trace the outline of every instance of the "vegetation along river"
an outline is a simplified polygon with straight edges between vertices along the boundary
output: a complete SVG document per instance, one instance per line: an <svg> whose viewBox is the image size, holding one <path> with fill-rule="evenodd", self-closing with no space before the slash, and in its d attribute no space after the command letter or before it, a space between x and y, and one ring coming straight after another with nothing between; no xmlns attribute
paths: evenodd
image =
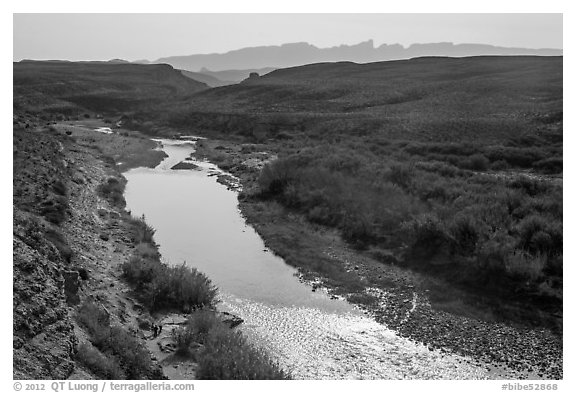
<svg viewBox="0 0 576 393"><path fill-rule="evenodd" d="M218 183L213 175L219 168L208 162L188 161L198 165L198 169L172 170L173 166L188 158L194 150L194 141L158 140L168 157L155 168L135 168L124 174L128 181L125 195L128 208L135 216L145 215L146 221L156 229L155 237L165 262L172 264L186 263L207 274L220 290L221 302L218 307L241 317L245 322L239 327L254 344L264 348L298 379L348 378L393 379L493 379L486 369L463 357L431 350L423 345L398 336L391 330L373 320L344 300L332 299L322 291L313 292L310 286L299 281L296 269L286 264L266 248L263 241L251 226L247 225L238 208L237 193Z"/></svg>

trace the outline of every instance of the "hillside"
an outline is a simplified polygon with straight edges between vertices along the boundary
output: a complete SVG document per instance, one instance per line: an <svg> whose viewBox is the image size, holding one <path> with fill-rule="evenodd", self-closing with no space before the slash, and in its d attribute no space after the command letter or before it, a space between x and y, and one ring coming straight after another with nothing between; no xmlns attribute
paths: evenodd
<svg viewBox="0 0 576 393"><path fill-rule="evenodd" d="M275 70L276 68L269 67L264 68L235 70L212 71L205 68L201 69L199 73L204 75L216 77L220 80L226 82L222 85L227 85L234 84L238 83L248 78L251 73L257 73L261 76L269 73Z"/></svg>
<svg viewBox="0 0 576 393"><path fill-rule="evenodd" d="M216 77L202 73L198 72L194 72L183 70L181 72L184 76L196 81L203 83L211 87L215 87L224 86L230 84L230 83L221 80Z"/></svg>
<svg viewBox="0 0 576 393"><path fill-rule="evenodd" d="M562 271L563 73L562 57L477 57L473 58L426 58L365 64L345 63L324 63L278 70L233 86L217 88L194 95L185 106L165 110L165 120L175 128L222 139L203 154L243 179L244 191L241 209L272 247L292 265L318 272L341 288L350 284L335 271L335 262L322 263L313 246L304 254L302 247L312 235L287 234L286 226L301 229L300 221L335 229L351 246L380 261L401 265L445 281L441 285L426 286L433 306L461 312L452 302L459 299L469 305L489 304L488 310L503 319L561 330ZM264 151L279 157L261 170L250 169L251 154ZM294 215L299 218L280 224L277 219ZM366 304L377 300L362 294ZM456 289L466 292L466 296L452 292Z"/></svg>
<svg viewBox="0 0 576 393"><path fill-rule="evenodd" d="M379 136L402 137L414 137L437 141L450 140L456 135L460 140L498 140L537 129L542 123L562 115L562 57L475 57L471 58L422 58L399 61L363 64L347 63L324 63L278 70L257 78L252 78L239 85L223 87L202 92L192 97L185 107L173 108L170 122L174 125L199 123L199 128L206 127L238 133L258 132L261 137L273 137L281 133L313 135L363 133L377 132Z"/></svg>
<svg viewBox="0 0 576 393"><path fill-rule="evenodd" d="M114 112L129 111L151 106L162 101L178 99L208 88L205 84L187 78L169 65L147 65L106 62L27 61L13 63L14 112L30 111L35 113L46 112L69 114L78 114L86 111L105 112Z"/></svg>

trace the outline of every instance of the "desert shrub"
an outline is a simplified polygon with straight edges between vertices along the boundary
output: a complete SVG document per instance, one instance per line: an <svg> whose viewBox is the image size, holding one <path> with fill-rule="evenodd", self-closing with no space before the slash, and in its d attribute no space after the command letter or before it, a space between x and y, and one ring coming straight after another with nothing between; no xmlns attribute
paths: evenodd
<svg viewBox="0 0 576 393"><path fill-rule="evenodd" d="M474 154L467 160L466 161L463 168L478 171L485 171L489 168L490 162L484 155L480 154Z"/></svg>
<svg viewBox="0 0 576 393"><path fill-rule="evenodd" d="M499 147L490 148L484 150L484 155L492 162L503 160L513 167L528 168L532 167L534 163L545 158L546 154L543 149L536 147L525 148L517 147L507 147L501 146Z"/></svg>
<svg viewBox="0 0 576 393"><path fill-rule="evenodd" d="M122 265L123 276L127 281L136 285L138 289L142 289L143 285L152 282L155 276L162 273L161 272L164 268L162 264L157 260L141 257L137 255L133 255L128 261Z"/></svg>
<svg viewBox="0 0 576 393"><path fill-rule="evenodd" d="M547 182L527 177L528 176L518 176L509 183L510 187L514 189L519 189L523 191L530 196L535 196L547 192L551 187Z"/></svg>
<svg viewBox="0 0 576 393"><path fill-rule="evenodd" d="M125 207L126 203L123 195L125 187L125 180L121 179L118 179L114 177L109 177L105 183L101 184L97 187L97 191L114 206Z"/></svg>
<svg viewBox="0 0 576 393"><path fill-rule="evenodd" d="M172 266L168 268L168 285L170 290L168 300L169 304L177 304L183 309L198 307L211 307L216 303L217 289L208 277L194 268L188 268L184 263L177 266Z"/></svg>
<svg viewBox="0 0 576 393"><path fill-rule="evenodd" d="M531 215L522 220L515 229L518 234L518 248L526 251L534 255L539 254L544 254L550 256L561 255L563 242L561 223L553 222L541 216L537 215Z"/></svg>
<svg viewBox="0 0 576 393"><path fill-rule="evenodd" d="M158 374L154 368L148 351L138 339L119 326L115 326L110 329L110 336L105 344L104 349L112 352L119 361L125 372L127 379L142 379L153 376Z"/></svg>
<svg viewBox="0 0 576 393"><path fill-rule="evenodd" d="M128 282L135 285L141 299L153 310L164 307L169 308L177 308L187 313L196 307L210 307L216 305L217 289L208 277L194 268L189 268L184 264L176 266L168 266L156 260L135 255L122 265L123 275Z"/></svg>
<svg viewBox="0 0 576 393"><path fill-rule="evenodd" d="M534 163L534 168L544 173L551 174L562 173L563 169L563 159L560 157L551 157L538 161Z"/></svg>
<svg viewBox="0 0 576 393"><path fill-rule="evenodd" d="M187 327L178 327L172 330L171 334L176 344L176 353L180 355L185 355L189 354L190 345L195 342L195 338L193 332L190 328L186 326Z"/></svg>
<svg viewBox="0 0 576 393"><path fill-rule="evenodd" d="M468 215L460 215L454 219L450 226L449 230L455 242L454 246L455 246L457 252L463 255L471 255L475 252L477 244L479 240L479 232L478 228L479 224L475 222L473 218Z"/></svg>
<svg viewBox="0 0 576 393"><path fill-rule="evenodd" d="M448 234L444 224L436 216L429 214L425 214L417 217L405 225L405 229L407 230L412 240L411 245L412 252L421 257L432 257L443 251L451 249L453 244L453 240Z"/></svg>
<svg viewBox="0 0 576 393"><path fill-rule="evenodd" d="M262 192L266 194L275 195L281 194L284 190L296 177L296 172L295 163L294 163L287 159L278 159L271 163L266 164L262 170L258 179L258 183Z"/></svg>
<svg viewBox="0 0 576 393"><path fill-rule="evenodd" d="M157 247L155 245L148 243L140 243L136 245L135 249L135 253L139 256L144 259L158 259L160 258L160 254Z"/></svg>
<svg viewBox="0 0 576 393"><path fill-rule="evenodd" d="M188 325L194 335L196 341L203 343L210 331L210 330L221 323L215 315L214 313L209 310L200 309L194 312L189 319Z"/></svg>
<svg viewBox="0 0 576 393"><path fill-rule="evenodd" d="M507 256L505 260L505 267L506 271L509 275L514 276L535 282L543 276L543 272L547 264L547 257L543 254L532 255L522 251L517 251Z"/></svg>
<svg viewBox="0 0 576 393"><path fill-rule="evenodd" d="M510 168L510 165L504 160L500 160L493 162L490 167L492 168L490 169L497 171L506 170Z"/></svg>
<svg viewBox="0 0 576 393"><path fill-rule="evenodd" d="M52 190L57 194L61 196L66 196L67 192L67 188L65 184L62 181L58 180L52 184Z"/></svg>
<svg viewBox="0 0 576 393"><path fill-rule="evenodd" d="M87 343L83 343L78 346L78 348L75 359L85 366L98 377L109 380L117 380L126 379L124 374L116 359L108 357L101 353L98 349Z"/></svg>
<svg viewBox="0 0 576 393"><path fill-rule="evenodd" d="M525 204L523 206L528 212L532 213L537 212L544 216L548 216L552 217L556 220L561 221L563 216L563 210L562 197L561 193L556 194L552 193L550 194L545 194L536 196L536 197L527 199Z"/></svg>
<svg viewBox="0 0 576 393"><path fill-rule="evenodd" d="M85 302L79 308L76 314L76 318L89 334L92 344L108 357L113 362L118 362L122 369L126 379L142 379L150 377L158 377L158 373L154 368L149 353L136 337L126 331L121 327L117 326L112 327L110 324L110 315L105 309L92 302ZM99 362L99 359L91 359L95 362Z"/></svg>
<svg viewBox="0 0 576 393"><path fill-rule="evenodd" d="M279 379L289 379L289 375L282 370L277 363L272 360L266 352L251 345L239 331L230 330L225 327L221 326L212 328L204 341L204 348L198 356L197 378L215 380L256 380Z"/></svg>
<svg viewBox="0 0 576 393"><path fill-rule="evenodd" d="M56 195L49 197L39 205L40 214L48 221L54 224L59 225L66 220L66 213L68 209L68 200L63 196Z"/></svg>
<svg viewBox="0 0 576 393"><path fill-rule="evenodd" d="M518 216L517 211L527 204L527 197L524 193L519 190L506 190L499 198L502 204L506 207L508 215L513 216L511 215Z"/></svg>
<svg viewBox="0 0 576 393"><path fill-rule="evenodd" d="M440 161L423 161L425 162L420 162L414 165L416 168L429 172L434 172L446 177L454 177L458 175L462 174L463 171L457 167L449 163L444 162Z"/></svg>
<svg viewBox="0 0 576 393"><path fill-rule="evenodd" d="M66 239L62 232L56 228L48 228L45 232L46 239L50 241L58 250L62 258L66 263L70 263L73 255L73 252Z"/></svg>
<svg viewBox="0 0 576 393"><path fill-rule="evenodd" d="M477 152L477 148L472 145L463 143L423 143L409 142L404 149L409 153L412 154L424 156L430 156L431 154L442 155L469 156Z"/></svg>
<svg viewBox="0 0 576 393"><path fill-rule="evenodd" d="M153 245L155 245L154 239L155 229L146 223L144 215L143 217L136 218L132 217L128 218L128 222L130 226L132 236L132 240L135 244L146 243Z"/></svg>
<svg viewBox="0 0 576 393"><path fill-rule="evenodd" d="M107 311L92 302L84 302L77 311L76 318L80 324L84 327L92 338L92 342L95 346L99 347L105 343L110 334L110 317Z"/></svg>
<svg viewBox="0 0 576 393"><path fill-rule="evenodd" d="M412 180L413 174L413 168L409 166L400 164L395 164L390 167L390 170L387 177L390 182L404 188L408 188Z"/></svg>

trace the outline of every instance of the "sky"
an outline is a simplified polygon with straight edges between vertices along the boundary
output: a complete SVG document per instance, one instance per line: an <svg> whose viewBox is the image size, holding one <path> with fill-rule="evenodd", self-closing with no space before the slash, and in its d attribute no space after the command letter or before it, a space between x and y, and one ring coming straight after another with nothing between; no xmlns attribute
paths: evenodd
<svg viewBox="0 0 576 393"><path fill-rule="evenodd" d="M14 13L13 18L13 61L25 59L104 60L119 58L131 61L142 59L155 60L161 57L205 53L220 53L249 46L274 45L293 42L307 42L322 48L346 44L354 44L373 38L375 45L400 43L405 46L415 43L446 42L461 43L479 43L510 47L563 49L562 33L563 23L562 14L381 14L374 13L364 14L192 14L32 14Z"/></svg>

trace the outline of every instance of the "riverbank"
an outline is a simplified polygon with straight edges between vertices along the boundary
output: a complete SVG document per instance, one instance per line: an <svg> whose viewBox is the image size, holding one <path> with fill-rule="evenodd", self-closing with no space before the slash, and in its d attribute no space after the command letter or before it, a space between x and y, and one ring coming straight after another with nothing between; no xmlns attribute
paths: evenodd
<svg viewBox="0 0 576 393"><path fill-rule="evenodd" d="M361 307L378 321L388 326L401 335L422 343L436 350L447 351L469 356L493 370L502 378L531 378L562 379L562 337L546 328L533 328L504 320L483 300L455 288L441 280L400 267L398 258L392 253L380 252L376 254L352 249L334 230L310 223L302 217L273 202L258 198L256 180L263 165L274 156L265 145L250 145L218 140L204 140L198 144L196 156L208 158L241 179L243 191L239 196L241 210L250 224L254 226L269 248L282 257L288 263L299 268L303 280L310 283L312 291L323 289L337 296L342 296Z"/></svg>
<svg viewBox="0 0 576 393"><path fill-rule="evenodd" d="M124 379L157 379L163 377L159 366L146 349L146 331L141 329L139 322L149 314L134 297L130 289L120 277L119 267L130 255L134 246L121 211L99 196L98 187L111 178L119 178L118 170L110 158L102 153L104 137L88 128L69 134L57 124L49 128L40 126L31 130L15 130L14 200L17 210L15 217L26 215L36 228L34 238L29 241L30 247L35 248L44 243L52 251L46 263L52 268L42 277L36 277L37 273L26 270L19 273L17 261L24 255L20 247L14 247L14 291L19 305L15 310L14 336L19 338L14 355L14 375L19 379ZM57 374L48 352L68 366ZM22 317L34 326L33 330L23 328L19 322ZM21 226L14 224L15 239L26 239L16 233ZM141 144L136 143L134 149L146 153ZM31 315L26 310L28 304L37 311ZM62 346L66 347L65 356L56 349ZM34 293L37 286L46 286L41 291ZM53 291L57 295L52 301L49 296ZM54 318L52 309L58 312Z"/></svg>
<svg viewBox="0 0 576 393"><path fill-rule="evenodd" d="M50 371L45 375L34 369L40 362L33 358L40 347L36 336L31 340L34 350L20 333L19 318L15 318L15 350L20 349L15 356L15 375L21 379L49 377L63 379L193 379L198 378L263 379L288 377L262 352L251 347L238 332L230 330L243 321L231 314L214 311L212 302L190 298L202 293L201 282L210 282L201 273L187 267L170 267L162 263L153 238L154 230L142 220L134 218L124 210L126 204L123 195L125 180L119 170L142 166L155 167L167 156L157 148L157 143L132 132L116 129L112 132L97 132L102 125L91 121L90 125L73 122L60 123L31 130L15 131L15 156L28 159L16 165L15 199L29 210L34 210L35 203L24 198L31 188L42 190L53 188L61 194L59 205L43 214L54 223L48 223L41 217L36 218L46 230L37 234L38 239L45 237L58 248L58 253L51 256L55 265L53 289L57 298L62 285L65 299L61 298L59 312L68 329L66 335L53 343L49 340L41 347L56 354L61 345L67 359L59 370ZM150 302L149 292L138 279L131 281L126 269L138 270L141 262L155 267L154 279L169 280L171 288L188 275L195 283L183 282L175 300L174 296L162 300L159 294L153 294L154 302ZM199 317L192 309L204 306L209 308L210 321L203 336L192 329ZM42 155L47 155L57 168L47 176L36 167ZM27 283L15 273L15 296L36 287L38 283ZM31 231L14 222L15 236L32 243L21 231ZM21 247L14 244L15 267L20 267ZM153 325L164 327L159 334L154 333ZM25 317L26 311L21 307L14 312ZM57 186L43 185L42 179ZM54 369L49 358L46 367ZM215 347L212 342L227 343ZM39 171L39 178L29 175ZM30 323L43 323L33 319Z"/></svg>

